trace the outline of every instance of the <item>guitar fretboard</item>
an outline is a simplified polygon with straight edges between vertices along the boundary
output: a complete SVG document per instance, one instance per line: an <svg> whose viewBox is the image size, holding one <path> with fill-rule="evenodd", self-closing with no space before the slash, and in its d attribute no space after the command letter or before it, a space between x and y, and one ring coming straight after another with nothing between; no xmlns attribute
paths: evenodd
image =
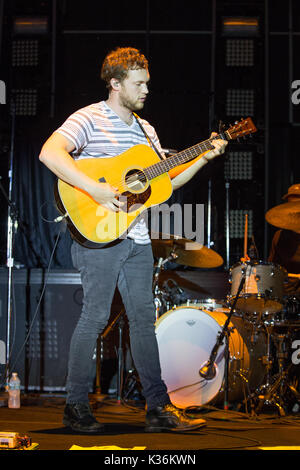
<svg viewBox="0 0 300 470"><path fill-rule="evenodd" d="M203 153L210 150L214 149L214 147L211 143L212 140L218 139L229 140L227 136L226 132L217 135L180 152L166 159L156 163L144 169L144 173L149 180L150 180L168 171L197 157Z"/></svg>

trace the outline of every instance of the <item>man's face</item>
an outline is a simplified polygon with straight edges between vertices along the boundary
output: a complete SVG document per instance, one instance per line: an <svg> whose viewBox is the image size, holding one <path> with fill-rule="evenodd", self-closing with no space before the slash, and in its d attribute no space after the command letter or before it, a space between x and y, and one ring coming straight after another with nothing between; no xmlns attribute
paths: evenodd
<svg viewBox="0 0 300 470"><path fill-rule="evenodd" d="M150 78L149 73L146 69L130 69L127 76L120 84L119 103L123 106L132 111L136 111L142 109L144 105L148 92L148 83Z"/></svg>

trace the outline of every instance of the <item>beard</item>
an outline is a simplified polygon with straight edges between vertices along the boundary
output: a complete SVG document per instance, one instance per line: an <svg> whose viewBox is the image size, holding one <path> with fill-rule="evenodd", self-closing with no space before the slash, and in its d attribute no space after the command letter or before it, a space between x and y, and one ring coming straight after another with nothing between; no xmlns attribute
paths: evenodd
<svg viewBox="0 0 300 470"><path fill-rule="evenodd" d="M144 105L144 101L139 101L138 99L134 100L124 94L122 95L120 95L120 104L131 111L137 111L143 109Z"/></svg>

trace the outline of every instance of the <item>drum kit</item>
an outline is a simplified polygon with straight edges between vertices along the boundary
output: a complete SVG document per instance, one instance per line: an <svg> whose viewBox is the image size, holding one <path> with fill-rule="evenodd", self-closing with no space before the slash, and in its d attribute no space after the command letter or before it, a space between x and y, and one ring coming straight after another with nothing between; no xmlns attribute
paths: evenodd
<svg viewBox="0 0 300 470"><path fill-rule="evenodd" d="M160 356L162 376L174 405L180 408L208 405L222 405L225 410L233 404L257 416L263 409L273 408L282 416L300 401L300 394L297 389L298 379L292 372L292 342L300 328L300 301L295 297L285 297L284 286L289 275L283 267L273 263L252 259L245 256L229 270L230 291L225 300L205 299L190 299L176 282L172 280L162 283L161 276L167 262L175 262L180 265L201 268L217 268L223 264L223 258L213 250L186 239L161 233L159 238L152 240L153 252L158 261L155 267L153 279L153 290L156 309L156 332Z"/></svg>
<svg viewBox="0 0 300 470"><path fill-rule="evenodd" d="M190 240L174 235L159 233L152 237L153 256L157 259L153 275L153 293L156 312L155 327L160 357L162 376L173 404L180 408L208 406L222 406L224 410L234 407L256 416L263 410L275 409L281 417L300 407L300 398L297 367L300 362L300 297L285 295L285 284L290 277L300 277L300 275L288 273L285 268L275 263L261 260L251 254L251 259L247 254L247 231L245 227L244 256L229 269L229 291L225 299L204 298L190 299L183 288L173 279L163 280L162 272L169 263L195 268L209 269L221 267L224 259L213 250ZM266 213L267 222L278 227L300 232L299 204L297 212L291 205L290 220L286 202L284 209L280 205ZM127 388L125 399L136 388L140 389L139 379L133 365L126 378L130 384ZM122 399L122 365L119 359L118 400ZM116 320L124 314L122 310Z"/></svg>

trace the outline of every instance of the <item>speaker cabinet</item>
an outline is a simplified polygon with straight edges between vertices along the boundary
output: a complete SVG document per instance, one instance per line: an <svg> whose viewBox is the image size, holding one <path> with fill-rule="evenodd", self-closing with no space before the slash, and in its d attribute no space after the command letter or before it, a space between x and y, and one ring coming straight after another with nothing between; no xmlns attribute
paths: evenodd
<svg viewBox="0 0 300 470"><path fill-rule="evenodd" d="M78 320L81 311L82 297L82 289L79 276L76 272L53 271L49 274L43 295L41 298L46 274L41 270L14 270L12 288L12 311L10 327L11 333L10 348L11 358L9 367L11 372L16 370L20 377L22 385L27 390L53 391L64 390L67 371L68 352L71 336ZM1 344L6 346L7 310L7 271L1 268L0 279L1 302L0 307L0 338ZM0 373L4 373L5 366L2 361Z"/></svg>

